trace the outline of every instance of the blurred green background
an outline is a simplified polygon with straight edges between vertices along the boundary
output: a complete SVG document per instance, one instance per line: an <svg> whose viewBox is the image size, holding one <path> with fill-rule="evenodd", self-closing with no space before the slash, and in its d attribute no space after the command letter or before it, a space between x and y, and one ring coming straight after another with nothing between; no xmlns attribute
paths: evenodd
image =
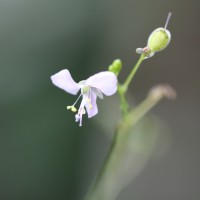
<svg viewBox="0 0 200 200"><path fill-rule="evenodd" d="M69 95L53 86L49 77L63 68L68 68L76 81L82 80L93 74L105 69L116 58L122 59L124 68L118 79L123 80L139 57L134 50L139 47L144 47L150 33L156 28L164 25L168 12L172 11L173 15L168 27L172 35L172 41L167 49L144 62L138 72L131 87L136 102L142 100L153 85L165 82L169 83L178 91L178 99L174 102L163 101L152 111L169 124L171 130L170 137L170 145L166 153L158 159L151 160L143 171L131 185L121 193L119 199L127 200L132 199L193 200L200 199L199 187L200 171L199 143L200 137L199 121L200 117L200 94L199 63L200 45L199 1L195 0L167 0L139 0L56 0L0 0L0 161L0 200L16 200L20 199L35 200L51 200L55 199L64 200L81 200L102 163L109 148L110 140L105 133L108 129L102 125L101 116L101 111L108 102L107 97L99 107L99 115L89 120L85 117L81 128L74 121L74 115L66 110L65 106L74 102L76 97ZM118 107L112 107L111 112Z"/></svg>

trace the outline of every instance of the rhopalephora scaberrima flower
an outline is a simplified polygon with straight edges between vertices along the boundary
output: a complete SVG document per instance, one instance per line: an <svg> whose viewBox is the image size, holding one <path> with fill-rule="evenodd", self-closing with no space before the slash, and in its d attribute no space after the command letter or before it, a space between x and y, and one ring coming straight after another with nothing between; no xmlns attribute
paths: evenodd
<svg viewBox="0 0 200 200"><path fill-rule="evenodd" d="M76 95L80 89L81 92L79 96L73 105L69 106L67 106L67 109L69 109L74 112L78 113L75 116L75 121L78 122L79 120L79 125L82 126L82 115L86 113L87 111L88 118L90 118L94 116L98 113L98 108L96 102L98 96L101 99L103 99L103 94L107 96L113 95L117 90L117 80L116 75L112 72L106 71L98 73L92 76L85 80L81 81L78 83L75 82L71 76L69 70L65 69L51 76L52 83L56 86L73 95ZM76 110L75 105L82 96L82 100L79 108L77 112L77 108Z"/></svg>

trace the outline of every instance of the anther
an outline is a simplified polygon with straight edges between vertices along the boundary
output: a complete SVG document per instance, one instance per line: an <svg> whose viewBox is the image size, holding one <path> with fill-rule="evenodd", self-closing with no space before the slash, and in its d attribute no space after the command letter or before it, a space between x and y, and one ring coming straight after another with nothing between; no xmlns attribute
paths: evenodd
<svg viewBox="0 0 200 200"><path fill-rule="evenodd" d="M72 112L76 112L77 110L73 105L71 109Z"/></svg>
<svg viewBox="0 0 200 200"><path fill-rule="evenodd" d="M76 112L77 110L73 105L71 106L67 106L67 109L73 111L71 112Z"/></svg>
<svg viewBox="0 0 200 200"><path fill-rule="evenodd" d="M68 110L72 108L72 106L67 106L67 108Z"/></svg>

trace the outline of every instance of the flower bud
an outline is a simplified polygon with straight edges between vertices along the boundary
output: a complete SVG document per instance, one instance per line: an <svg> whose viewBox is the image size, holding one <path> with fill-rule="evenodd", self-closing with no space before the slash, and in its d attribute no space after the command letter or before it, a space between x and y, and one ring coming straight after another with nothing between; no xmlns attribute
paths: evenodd
<svg viewBox="0 0 200 200"><path fill-rule="evenodd" d="M120 59L117 59L113 61L113 62L108 68L109 71L112 72L117 76L121 70L122 67L122 63Z"/></svg>
<svg viewBox="0 0 200 200"><path fill-rule="evenodd" d="M166 29L170 18L171 17L171 13L169 13L167 18L166 23L164 28L161 27L154 30L150 35L148 39L147 46L143 48L137 48L136 51L138 54L142 54L142 52L145 56L145 58L147 58L152 57L155 53L156 52L160 51L166 48L169 43L171 39L171 35L169 31L169 30Z"/></svg>
<svg viewBox="0 0 200 200"><path fill-rule="evenodd" d="M149 48L151 52L157 52L162 50L166 48L169 43L171 39L171 35L169 31L167 29L163 28L158 28L154 30L149 37L147 45Z"/></svg>
<svg viewBox="0 0 200 200"><path fill-rule="evenodd" d="M151 52L157 52L162 50L166 48L169 43L171 39L171 35L169 31L169 30L166 29L171 16L171 13L169 13L167 18L166 23L164 28L161 27L154 30L150 35L148 39L147 45Z"/></svg>

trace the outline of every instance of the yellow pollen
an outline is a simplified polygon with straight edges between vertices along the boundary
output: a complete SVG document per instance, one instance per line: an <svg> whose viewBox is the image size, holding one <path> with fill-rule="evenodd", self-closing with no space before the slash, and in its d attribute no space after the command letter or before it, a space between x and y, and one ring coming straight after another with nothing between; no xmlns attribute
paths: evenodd
<svg viewBox="0 0 200 200"><path fill-rule="evenodd" d="M90 110L91 108L92 110L92 105L90 99L88 98L85 100L88 102Z"/></svg>
<svg viewBox="0 0 200 200"><path fill-rule="evenodd" d="M71 109L72 112L76 112L77 110L73 105Z"/></svg>
<svg viewBox="0 0 200 200"><path fill-rule="evenodd" d="M71 112L76 112L78 110L73 106L67 106L67 109L73 111Z"/></svg>
<svg viewBox="0 0 200 200"><path fill-rule="evenodd" d="M67 108L68 110L72 108L72 106L67 106Z"/></svg>

